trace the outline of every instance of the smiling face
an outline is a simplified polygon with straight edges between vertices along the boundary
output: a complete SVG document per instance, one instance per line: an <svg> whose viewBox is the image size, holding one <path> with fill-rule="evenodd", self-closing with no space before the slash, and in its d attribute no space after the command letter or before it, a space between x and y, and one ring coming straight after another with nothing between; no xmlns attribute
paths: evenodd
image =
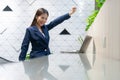
<svg viewBox="0 0 120 80"><path fill-rule="evenodd" d="M37 24L40 28L41 27L46 23L48 16L46 13L45 13L41 14L41 15L36 17L37 23L36 21L36 26Z"/></svg>
<svg viewBox="0 0 120 80"><path fill-rule="evenodd" d="M31 28L33 26L42 27L46 22L49 15L48 11L47 10L43 8L39 8L36 12L33 20L31 24Z"/></svg>

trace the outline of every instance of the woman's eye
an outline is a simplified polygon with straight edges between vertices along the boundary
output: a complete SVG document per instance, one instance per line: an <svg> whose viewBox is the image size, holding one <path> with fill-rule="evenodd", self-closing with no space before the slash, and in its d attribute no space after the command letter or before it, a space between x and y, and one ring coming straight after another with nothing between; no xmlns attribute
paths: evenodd
<svg viewBox="0 0 120 80"><path fill-rule="evenodd" d="M44 19L44 17L41 18Z"/></svg>

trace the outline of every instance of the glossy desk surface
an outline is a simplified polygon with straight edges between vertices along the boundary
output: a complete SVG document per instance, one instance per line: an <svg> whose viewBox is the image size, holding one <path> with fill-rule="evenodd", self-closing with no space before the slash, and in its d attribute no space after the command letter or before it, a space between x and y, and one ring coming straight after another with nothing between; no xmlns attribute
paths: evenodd
<svg viewBox="0 0 120 80"><path fill-rule="evenodd" d="M88 80L87 76L86 71L79 55L77 54L52 54L52 55L44 57L28 60L23 62L19 62L3 64L0 65L0 80Z"/></svg>

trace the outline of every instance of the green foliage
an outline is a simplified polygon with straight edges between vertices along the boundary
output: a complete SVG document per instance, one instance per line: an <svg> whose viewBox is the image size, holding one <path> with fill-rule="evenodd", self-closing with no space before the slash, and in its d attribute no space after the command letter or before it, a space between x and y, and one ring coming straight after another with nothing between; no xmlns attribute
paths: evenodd
<svg viewBox="0 0 120 80"><path fill-rule="evenodd" d="M106 0L96 0L97 4L96 6L99 8L101 8L105 1Z"/></svg>
<svg viewBox="0 0 120 80"><path fill-rule="evenodd" d="M97 15L99 11L100 10L97 10L93 11L93 12L87 19L87 25L85 30L87 31L90 27L92 23L93 23L95 18Z"/></svg>
<svg viewBox="0 0 120 80"><path fill-rule="evenodd" d="M29 60L30 58L30 54L27 54L26 56L26 60Z"/></svg>
<svg viewBox="0 0 120 80"><path fill-rule="evenodd" d="M96 4L97 10L92 11L94 12L89 16L88 15L87 21L87 25L85 31L89 31L88 30L94 21L96 17L99 12L100 8L101 8L105 1L106 0L96 0Z"/></svg>
<svg viewBox="0 0 120 80"><path fill-rule="evenodd" d="M81 35L78 37L78 41L80 42L81 45L83 43L83 39Z"/></svg>

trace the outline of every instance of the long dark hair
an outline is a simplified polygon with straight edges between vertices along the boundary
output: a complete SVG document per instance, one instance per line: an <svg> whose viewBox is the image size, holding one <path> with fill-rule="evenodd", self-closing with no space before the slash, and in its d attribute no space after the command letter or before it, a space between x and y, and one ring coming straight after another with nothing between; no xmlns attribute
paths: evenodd
<svg viewBox="0 0 120 80"><path fill-rule="evenodd" d="M37 21L36 17L41 16L39 15L46 13L49 17L49 14L47 10L43 8L39 8L36 12L36 13L33 20L31 24L31 26L35 26Z"/></svg>

